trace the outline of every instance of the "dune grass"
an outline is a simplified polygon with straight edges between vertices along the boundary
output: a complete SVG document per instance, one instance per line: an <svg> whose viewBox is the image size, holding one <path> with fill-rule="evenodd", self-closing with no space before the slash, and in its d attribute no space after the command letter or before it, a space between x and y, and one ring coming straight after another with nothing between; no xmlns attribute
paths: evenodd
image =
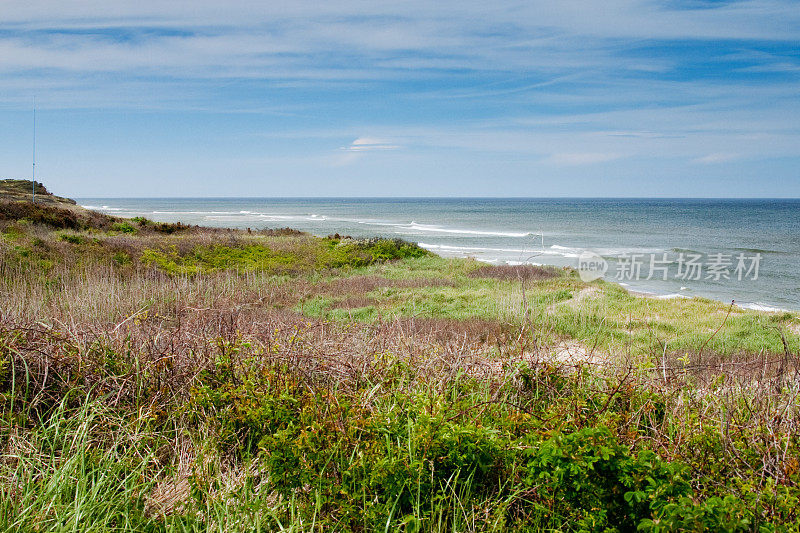
<svg viewBox="0 0 800 533"><path fill-rule="evenodd" d="M677 358L702 351L720 356L732 356L764 353L775 355L785 352L784 340L791 352L800 351L800 321L795 313L760 313L701 298L661 300L634 295L615 284L600 282L588 284L581 281L573 270L556 271L556 276L533 281L473 277L469 274L483 267L473 261L427 258L423 260L376 266L367 272L393 279L448 279L451 285L407 287L380 287L363 294L373 302L363 308L340 309L336 303L347 298L347 294L316 294L296 308L310 315L332 319L352 319L369 321L405 317L448 318L458 320L481 318L520 323L524 315L535 321L552 338L569 338L610 352L619 351L633 352L646 357L667 352Z"/></svg>
<svg viewBox="0 0 800 533"><path fill-rule="evenodd" d="M609 283L583 283L571 270L490 268L470 260L446 260L399 240L320 239L288 230L247 232L177 226L169 229L147 221L94 220L79 214L86 226L66 228L55 221L0 221L0 522L5 530L40 531L789 531L800 529L800 457L796 315L756 313L705 300L658 300L636 297Z"/></svg>

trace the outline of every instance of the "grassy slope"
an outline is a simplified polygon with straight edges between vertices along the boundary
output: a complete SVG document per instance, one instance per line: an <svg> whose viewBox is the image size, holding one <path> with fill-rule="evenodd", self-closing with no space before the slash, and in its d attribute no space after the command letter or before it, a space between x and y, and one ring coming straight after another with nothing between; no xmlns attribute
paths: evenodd
<svg viewBox="0 0 800 533"><path fill-rule="evenodd" d="M30 180L7 179L0 179L0 200L11 201L30 201L34 190L40 202L52 206L67 207L76 205L75 201L71 199L56 196L50 193L43 184L37 182L34 189Z"/></svg>
<svg viewBox="0 0 800 533"><path fill-rule="evenodd" d="M373 530L378 529L435 530L654 529L750 529L769 525L796 527L800 454L795 429L797 410L794 353L798 353L797 316L738 310L707 300L653 300L634 297L613 284L581 282L570 270L529 269L511 273L465 260L444 260L403 242L320 239L286 230L254 233L120 220L75 210L77 224L54 207L13 219L21 206L0 205L0 295L5 303L0 313L0 447L0 519L10 528L122 530ZM580 347L577 360L565 359L563 346Z"/></svg>
<svg viewBox="0 0 800 533"><path fill-rule="evenodd" d="M313 303L303 305L304 312L327 318L350 318L355 315L364 320L389 319L397 317L421 317L463 319L477 317L517 323L526 312L539 327L548 330L550 340L570 338L612 354L623 351L649 357L654 353L663 354L665 345L675 357L684 357L705 347L705 352L725 356L745 356L764 352L772 354L784 353L784 337L793 351L798 351L798 316L794 313L767 314L746 310L705 299L660 300L640 297L627 292L616 284L599 282L589 284L582 282L574 271L561 271L557 277L534 281L508 280L469 275L481 269L475 262L434 258L377 266L368 270L370 274L395 279L422 277L446 279L450 284L402 288L379 287L365 295L372 300L370 307L342 310L336 304L347 299L347 295L319 295ZM485 269L487 277L492 275L491 269ZM526 299L522 300L523 282Z"/></svg>

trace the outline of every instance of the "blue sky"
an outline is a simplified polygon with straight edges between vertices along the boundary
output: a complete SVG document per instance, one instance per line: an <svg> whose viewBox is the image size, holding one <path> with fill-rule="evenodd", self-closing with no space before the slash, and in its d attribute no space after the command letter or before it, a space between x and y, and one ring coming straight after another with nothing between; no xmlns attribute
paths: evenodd
<svg viewBox="0 0 800 533"><path fill-rule="evenodd" d="M466 1L452 2L407 1L255 2L206 0L132 1L2 0L0 14L0 177L30 177L32 97L37 103L37 176L57 193L73 196L546 196L800 197L800 6L796 0L744 0Z"/></svg>

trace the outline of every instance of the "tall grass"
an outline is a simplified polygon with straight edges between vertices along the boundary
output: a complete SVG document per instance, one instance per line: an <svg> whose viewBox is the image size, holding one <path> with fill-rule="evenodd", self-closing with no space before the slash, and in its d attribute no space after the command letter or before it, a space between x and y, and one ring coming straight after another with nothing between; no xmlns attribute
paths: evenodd
<svg viewBox="0 0 800 533"><path fill-rule="evenodd" d="M37 420L35 427L27 428L5 421L6 431L5 448L0 465L0 521L9 530L84 531L141 530L153 521L143 513L145 499L161 469L156 459L158 437L148 432L134 419L124 418L103 406L102 399L95 400L83 399L75 410L68 408L69 399L65 397L45 419Z"/></svg>
<svg viewBox="0 0 800 533"><path fill-rule="evenodd" d="M504 279L475 276L475 263L423 257L366 266L299 270L291 274L235 268L172 276L135 258L150 237L122 235L63 239L33 225L2 244L0 256L0 522L9 530L93 531L385 531L676 530L764 530L799 527L800 449L798 439L798 368L794 339L780 329L793 319L744 313L729 317L704 301L685 308L687 321L705 312L696 343L675 342L681 324L679 304L636 301L603 286L583 299L576 297L587 286L569 275ZM365 317L344 306L332 321L327 307L309 317L312 301L338 302L368 297L375 312ZM279 236L271 243L308 258L308 237ZM231 246L257 238L234 233ZM577 357L566 357L564 346L579 348ZM132 261L112 259L122 249ZM759 328L768 330L757 351Z"/></svg>

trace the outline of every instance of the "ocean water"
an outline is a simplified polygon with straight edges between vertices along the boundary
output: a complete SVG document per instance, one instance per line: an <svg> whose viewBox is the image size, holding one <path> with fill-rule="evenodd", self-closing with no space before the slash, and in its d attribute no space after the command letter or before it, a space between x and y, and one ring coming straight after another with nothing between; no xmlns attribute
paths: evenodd
<svg viewBox="0 0 800 533"><path fill-rule="evenodd" d="M441 256L467 257L493 264L529 263L579 267L579 260L588 258L587 251L597 254L607 266L604 279L663 298L706 297L751 308L800 310L800 200L634 199L270 199L249 198L111 199L81 198L79 204L107 213L125 217L142 216L155 220L221 227L262 229L288 226L322 236L337 233L342 235L397 237L416 242Z"/></svg>

